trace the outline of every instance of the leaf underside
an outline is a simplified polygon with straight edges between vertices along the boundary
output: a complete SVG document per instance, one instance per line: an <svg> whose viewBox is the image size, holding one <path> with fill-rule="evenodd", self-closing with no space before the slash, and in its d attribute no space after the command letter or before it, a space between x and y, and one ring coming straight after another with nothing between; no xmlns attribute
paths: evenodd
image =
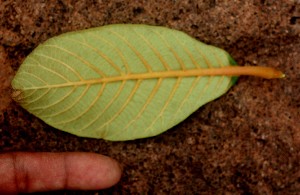
<svg viewBox="0 0 300 195"><path fill-rule="evenodd" d="M129 140L154 136L163 132L182 121L201 106L215 99L225 93L232 85L235 78L227 76L198 76L197 73L193 74L194 70L223 67L234 65L234 61L224 50L201 43L182 32L161 27L142 25L125 25L119 24L68 33L52 38L37 47L25 60L18 71L12 83L15 93L15 100L23 107L53 127L80 136L110 140Z"/></svg>

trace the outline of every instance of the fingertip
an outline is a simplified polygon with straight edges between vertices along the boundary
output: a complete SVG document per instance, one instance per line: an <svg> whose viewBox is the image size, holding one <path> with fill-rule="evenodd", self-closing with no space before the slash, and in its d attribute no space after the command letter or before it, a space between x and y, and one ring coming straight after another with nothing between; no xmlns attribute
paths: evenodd
<svg viewBox="0 0 300 195"><path fill-rule="evenodd" d="M109 157L98 154L97 154L99 159L98 162L95 162L95 166L98 166L98 172L99 173L95 174L95 180L97 180L99 181L98 186L96 184L95 189L96 189L100 187L101 189L104 188L108 188L114 185L119 182L120 178L121 180L122 169L119 163L115 160ZM104 159L105 163L103 161ZM102 162L102 166L101 164Z"/></svg>
<svg viewBox="0 0 300 195"><path fill-rule="evenodd" d="M110 167L111 165L110 172L110 187L116 184L120 181L122 174L122 168L119 163L115 160L111 158L109 159L111 160Z"/></svg>
<svg viewBox="0 0 300 195"><path fill-rule="evenodd" d="M66 188L71 189L96 190L108 188L116 184L120 180L121 176L122 170L119 164L116 160L100 154L90 153L76 153L76 155L72 154L67 158L66 163L69 164L67 173L68 181Z"/></svg>

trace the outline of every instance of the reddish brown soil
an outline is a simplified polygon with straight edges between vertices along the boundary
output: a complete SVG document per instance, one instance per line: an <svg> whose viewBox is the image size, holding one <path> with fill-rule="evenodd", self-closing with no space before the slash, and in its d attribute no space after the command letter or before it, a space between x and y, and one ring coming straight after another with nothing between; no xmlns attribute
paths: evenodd
<svg viewBox="0 0 300 195"><path fill-rule="evenodd" d="M149 193L162 194L300 194L300 2L296 0L251 0L247 1L205 0L201 1L187 0L174 1L170 0L106 0L100 1L76 0L49 1L27 0L0 0L0 151L87 151L105 154L118 160L124 168L123 178L114 188L98 192L102 194L145 194ZM242 65L263 65L278 68L287 74L286 78L279 80L266 80L250 77L241 77L235 86L224 96L204 106L182 123L163 134L152 138L126 142L109 142L101 140L81 138L53 129L18 106L10 97L10 83L16 71L26 56L39 44L51 37L66 32L113 23L139 23L159 25L181 30L202 41L226 49ZM97 192L78 192L74 191L67 194L94 194Z"/></svg>

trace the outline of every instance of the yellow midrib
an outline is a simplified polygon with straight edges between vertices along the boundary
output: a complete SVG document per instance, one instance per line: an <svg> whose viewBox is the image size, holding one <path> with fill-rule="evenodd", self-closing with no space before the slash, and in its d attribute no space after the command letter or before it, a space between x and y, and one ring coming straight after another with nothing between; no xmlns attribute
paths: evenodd
<svg viewBox="0 0 300 195"><path fill-rule="evenodd" d="M73 86L89 85L104 83L108 83L121 81L128 80L143 80L147 79L170 78L186 77L205 76L235 76L244 75L257 76L270 79L273 78L280 78L284 77L284 74L274 69L269 67L247 66L243 67L237 66L229 66L227 67L214 68L202 69L176 70L156 72L152 72L135 74L128 74L117 76L100 78L74 82L69 82L61 84L47 85L43 86L33 87L24 88L23 90L39 89L50 88L57 88Z"/></svg>

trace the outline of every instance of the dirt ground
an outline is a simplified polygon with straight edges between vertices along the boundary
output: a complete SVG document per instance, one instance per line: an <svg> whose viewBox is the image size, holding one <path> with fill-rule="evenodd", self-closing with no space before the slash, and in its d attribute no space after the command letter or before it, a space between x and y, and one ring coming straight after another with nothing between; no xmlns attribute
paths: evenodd
<svg viewBox="0 0 300 195"><path fill-rule="evenodd" d="M63 194L208 194L300 194L300 0L197 0L78 0L45 1L37 0L0 0L0 152L19 151L88 151L107 155L119 161L124 170L121 181L110 189L97 192L81 192L77 191L57 192ZM111 142L77 137L52 128L27 112L15 103L10 96L10 83L17 69L28 54L38 45L49 38L65 32L105 25L113 23L140 23L165 26L183 31L204 42L223 48L229 52L240 65L260 65L273 67L282 70L286 75L286 79L268 80L250 77L240 77L236 85L220 98L202 107L187 119L172 129L156 137L126 142Z"/></svg>

